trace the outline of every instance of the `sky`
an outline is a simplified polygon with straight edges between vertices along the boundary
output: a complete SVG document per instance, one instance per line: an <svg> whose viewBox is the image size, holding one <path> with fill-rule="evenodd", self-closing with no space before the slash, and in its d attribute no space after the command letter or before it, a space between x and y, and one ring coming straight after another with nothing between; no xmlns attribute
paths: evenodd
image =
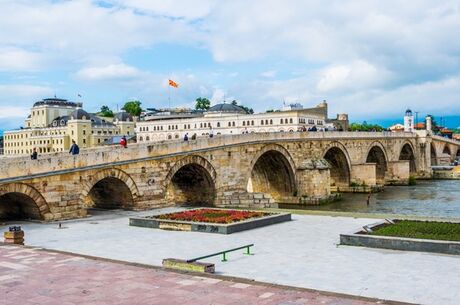
<svg viewBox="0 0 460 305"><path fill-rule="evenodd" d="M86 111L97 111L104 104L117 111L127 100L139 99L144 107L193 107L196 97L208 97L213 104L235 99L259 112L282 107L283 102L298 102L309 108L327 99L331 118L337 113L348 113L351 121L388 124L401 121L407 107L419 112L420 119L427 114L446 117L446 124L451 127L460 126L460 40L457 33L460 28L460 1L419 1L265 0L236 0L228 1L206 0L116 0L92 1L0 0L0 130L20 127L35 101L55 96L83 103ZM168 78L180 84L178 89L168 87Z"/></svg>

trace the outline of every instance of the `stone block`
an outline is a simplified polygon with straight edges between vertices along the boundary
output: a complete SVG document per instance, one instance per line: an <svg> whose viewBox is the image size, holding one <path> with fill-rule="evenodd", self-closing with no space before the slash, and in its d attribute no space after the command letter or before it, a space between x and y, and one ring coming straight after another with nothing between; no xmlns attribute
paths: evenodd
<svg viewBox="0 0 460 305"><path fill-rule="evenodd" d="M184 271L198 272L207 273L214 273L215 271L215 265L211 263L197 262L192 262L188 263L184 260L169 258L165 259L163 259L162 263L163 267L168 268L176 269Z"/></svg>

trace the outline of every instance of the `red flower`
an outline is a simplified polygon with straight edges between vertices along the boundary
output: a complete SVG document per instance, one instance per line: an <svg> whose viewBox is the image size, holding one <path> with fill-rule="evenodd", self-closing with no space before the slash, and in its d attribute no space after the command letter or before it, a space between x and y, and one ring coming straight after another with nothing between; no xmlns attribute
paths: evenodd
<svg viewBox="0 0 460 305"><path fill-rule="evenodd" d="M173 220L188 221L196 222L219 223L226 224L246 220L246 219L262 217L270 214L268 213L254 211L236 210L228 210L212 209L206 208L204 209L189 210L181 212L165 214L157 216L154 218L163 219Z"/></svg>

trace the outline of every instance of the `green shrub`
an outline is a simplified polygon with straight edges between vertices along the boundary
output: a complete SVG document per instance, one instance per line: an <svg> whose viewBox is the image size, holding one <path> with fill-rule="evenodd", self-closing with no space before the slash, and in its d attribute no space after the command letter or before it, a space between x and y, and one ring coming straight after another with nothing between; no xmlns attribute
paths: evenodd
<svg viewBox="0 0 460 305"><path fill-rule="evenodd" d="M416 179L414 176L410 176L408 181L408 185L415 185L417 184Z"/></svg>

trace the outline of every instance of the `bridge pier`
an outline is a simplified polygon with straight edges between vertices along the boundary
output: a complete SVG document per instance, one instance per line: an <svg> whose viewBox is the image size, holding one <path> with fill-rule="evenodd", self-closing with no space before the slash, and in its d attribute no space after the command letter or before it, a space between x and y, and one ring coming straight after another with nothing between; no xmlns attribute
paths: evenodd
<svg viewBox="0 0 460 305"><path fill-rule="evenodd" d="M395 185L407 185L409 180L410 174L410 161L408 160L399 160L395 161L389 161L388 164L388 170L386 176L386 184Z"/></svg>
<svg viewBox="0 0 460 305"><path fill-rule="evenodd" d="M366 163L362 164L351 164L351 185L362 186L367 186L372 187L377 185L376 167L376 163Z"/></svg>
<svg viewBox="0 0 460 305"><path fill-rule="evenodd" d="M327 199L331 196L330 177L330 173L329 166L325 160L319 159L321 160L306 160L300 164L296 171L297 183L297 192L298 202L304 204L309 204L317 202L322 199Z"/></svg>

